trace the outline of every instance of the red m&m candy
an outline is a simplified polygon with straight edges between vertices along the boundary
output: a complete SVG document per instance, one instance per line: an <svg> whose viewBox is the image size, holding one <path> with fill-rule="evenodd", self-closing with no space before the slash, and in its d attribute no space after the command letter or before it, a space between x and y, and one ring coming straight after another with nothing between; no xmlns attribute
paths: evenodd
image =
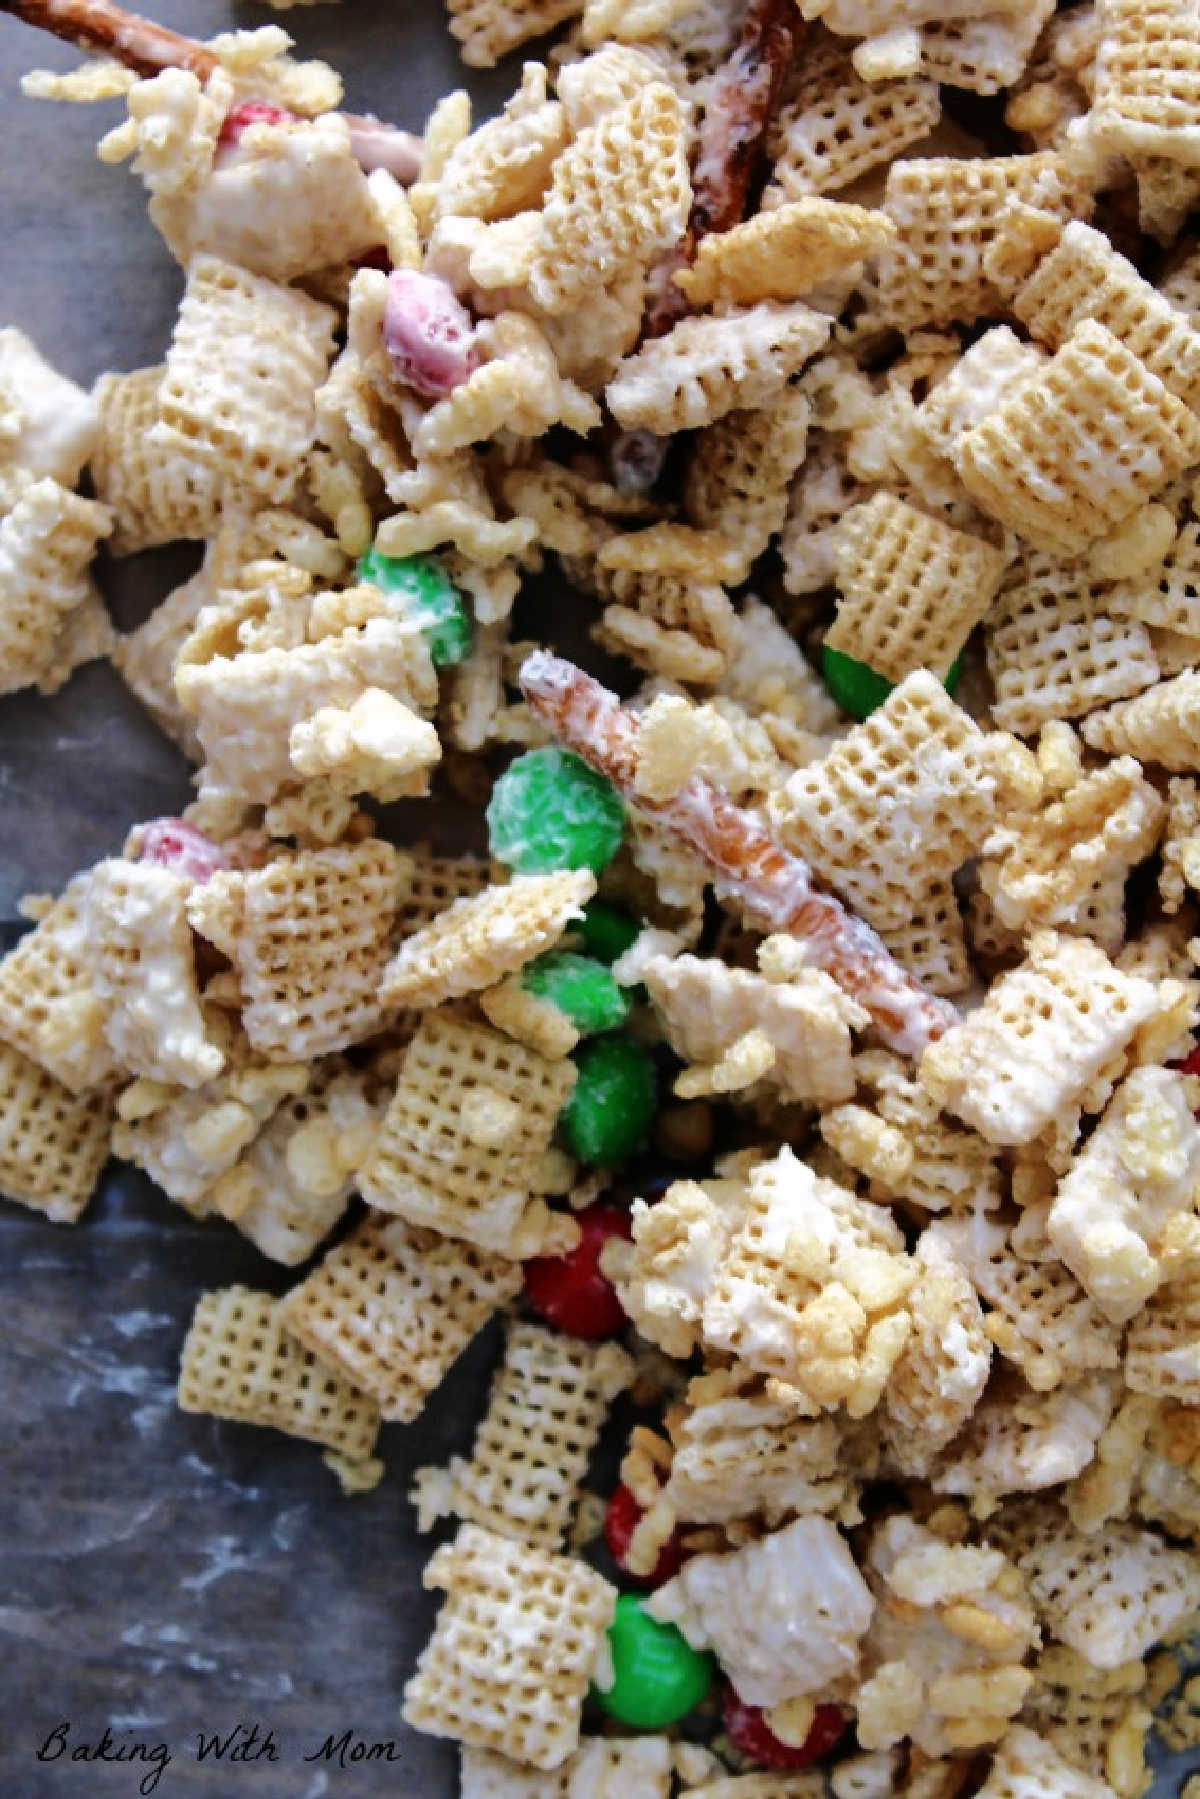
<svg viewBox="0 0 1200 1799"><path fill-rule="evenodd" d="M532 1309L546 1321L566 1333L592 1340L616 1336L629 1322L612 1285L599 1269L599 1256L607 1240L631 1236L631 1216L624 1208L600 1203L577 1215L582 1234L578 1246L563 1257L537 1257L525 1262L525 1294Z"/></svg>
<svg viewBox="0 0 1200 1799"><path fill-rule="evenodd" d="M761 1708L744 1703L730 1684L723 1698L722 1715L725 1731L737 1749L764 1768L775 1770L796 1770L804 1768L828 1755L841 1739L847 1727L846 1716L838 1705L821 1704L816 1707L812 1725L803 1745L790 1745L783 1742L767 1726Z"/></svg>

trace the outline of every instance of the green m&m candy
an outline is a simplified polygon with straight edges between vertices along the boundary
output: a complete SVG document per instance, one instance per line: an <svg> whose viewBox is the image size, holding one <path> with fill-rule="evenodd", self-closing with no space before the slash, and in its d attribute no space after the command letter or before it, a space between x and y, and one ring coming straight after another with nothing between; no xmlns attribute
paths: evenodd
<svg viewBox="0 0 1200 1799"><path fill-rule="evenodd" d="M864 720L886 701L896 685L865 664L825 644L822 648L822 672L829 691L843 709L858 720ZM952 693L962 673L962 658L961 653L949 670L944 682L947 692Z"/></svg>
<svg viewBox="0 0 1200 1799"><path fill-rule="evenodd" d="M635 1729L649 1732L665 1729L690 1713L707 1697L716 1674L714 1656L694 1650L674 1625L659 1623L647 1613L642 1600L630 1594L618 1598L615 1617L608 1631L614 1683L606 1691L594 1685L593 1692L606 1714Z"/></svg>
<svg viewBox="0 0 1200 1799"><path fill-rule="evenodd" d="M591 1035L610 1030L625 1022L631 1009L631 1002L602 963L591 958L563 951L553 951L541 956L526 966L521 977L521 985L528 991L555 1006L568 1017L582 1035Z"/></svg>
<svg viewBox="0 0 1200 1799"><path fill-rule="evenodd" d="M640 1148L656 1112L657 1080L653 1059L643 1046L625 1033L598 1037L577 1050L573 1058L578 1071L576 1085L559 1121L568 1147L581 1162L604 1167L624 1160Z"/></svg>
<svg viewBox="0 0 1200 1799"><path fill-rule="evenodd" d="M462 661L469 652L472 636L471 621L460 593L438 560L427 556L391 558L372 548L358 561L358 579L403 600L406 613L418 621L436 667L449 667Z"/></svg>
<svg viewBox="0 0 1200 1799"><path fill-rule="evenodd" d="M626 913L601 900L593 900L585 906L582 918L573 922L570 928L574 936L579 939L586 954L607 965L614 963L630 948L639 934L640 928L636 920Z"/></svg>
<svg viewBox="0 0 1200 1799"><path fill-rule="evenodd" d="M551 746L520 755L496 782L486 813L491 854L508 867L524 874L587 868L599 873L618 851L624 829L624 805L612 785L573 753Z"/></svg>

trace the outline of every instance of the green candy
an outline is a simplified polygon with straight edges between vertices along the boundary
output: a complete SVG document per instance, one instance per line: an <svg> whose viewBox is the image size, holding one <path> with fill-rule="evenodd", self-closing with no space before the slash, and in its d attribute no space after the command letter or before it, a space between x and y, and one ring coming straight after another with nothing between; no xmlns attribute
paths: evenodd
<svg viewBox="0 0 1200 1799"><path fill-rule="evenodd" d="M618 1598L615 1617L608 1631L615 1683L605 1692L594 1686L592 1692L605 1712L630 1727L647 1732L658 1731L676 1723L702 1703L712 1687L716 1664L712 1655L692 1649L675 1625L660 1623L648 1615L640 1598L628 1594Z"/></svg>
<svg viewBox="0 0 1200 1799"><path fill-rule="evenodd" d="M582 919L572 922L571 932L580 939L585 953L609 966L621 957L637 938L640 927L632 917L603 901L595 900L585 906Z"/></svg>
<svg viewBox="0 0 1200 1799"><path fill-rule="evenodd" d="M590 958L564 951L554 951L541 956L527 966L522 974L522 985L529 992L553 1005L566 1015L582 1034L587 1035L608 1031L625 1022L631 1009L631 1002L603 964Z"/></svg>
<svg viewBox="0 0 1200 1799"><path fill-rule="evenodd" d="M656 1111L657 1081L654 1061L646 1049L628 1034L602 1036L578 1049L574 1057L578 1073L575 1088L559 1119L569 1150L582 1162L604 1167L625 1160L641 1146Z"/></svg>
<svg viewBox="0 0 1200 1799"><path fill-rule="evenodd" d="M611 784L575 754L552 746L520 755L496 782L486 813L491 854L507 866L525 874L588 868L599 873L615 855L623 836L625 817L623 803Z"/></svg>
<svg viewBox="0 0 1200 1799"><path fill-rule="evenodd" d="M827 645L822 646L822 672L829 691L843 709L858 720L864 720L887 700L895 685L868 666ZM947 691L952 694L962 673L962 656L960 652L947 674L944 684Z"/></svg>
<svg viewBox="0 0 1200 1799"><path fill-rule="evenodd" d="M393 559L372 548L358 561L358 578L387 594L402 597L407 612L418 620L428 643L432 662L439 668L455 665L465 658L471 646L472 625L462 597L438 560L424 555Z"/></svg>

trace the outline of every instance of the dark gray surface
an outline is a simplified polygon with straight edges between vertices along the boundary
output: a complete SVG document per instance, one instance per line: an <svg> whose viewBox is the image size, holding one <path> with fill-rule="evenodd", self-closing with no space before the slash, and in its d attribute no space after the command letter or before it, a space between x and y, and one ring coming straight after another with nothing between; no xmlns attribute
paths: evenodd
<svg viewBox="0 0 1200 1799"><path fill-rule="evenodd" d="M66 1719L69 1747L97 1743L108 1724L117 1743L166 1741L175 1756L155 1790L225 1799L315 1799L332 1792L438 1799L456 1792L453 1751L398 1724L399 1691L436 1610L418 1579L427 1554L406 1499L411 1467L468 1445L493 1342L472 1349L419 1427L384 1431L387 1480L373 1495L343 1501L316 1448L280 1436L176 1413L172 1397L179 1347L194 1301L204 1288L237 1280L280 1287L289 1279L225 1226L197 1226L134 1173L111 1174L82 1224L63 1230L0 1202L0 1406L7 1415L0 1516L0 1794L3 1799L96 1799L135 1794L147 1767L35 1761L35 1749ZM0 15L0 323L22 325L58 365L80 380L153 362L164 353L182 280L146 218L140 181L95 161L94 144L122 107L60 107L23 100L17 78L29 66L73 67L76 53ZM116 848L134 820L178 808L188 796L186 767L105 666L90 666L52 700L23 695L0 701L0 923L13 920L21 892L58 886L73 870ZM417 128L439 94L465 82L437 0L358 1L285 13L192 0L158 0L156 17L194 34L281 21L307 54L326 54L346 75L348 104ZM110 587L121 623L131 624L179 578L180 556L136 558ZM281 1760L197 1765L196 1732L230 1730L240 1719L273 1729ZM370 1741L395 1739L401 1761L341 1768L300 1758L348 1728ZM512 69L470 83L484 112L514 85Z"/></svg>

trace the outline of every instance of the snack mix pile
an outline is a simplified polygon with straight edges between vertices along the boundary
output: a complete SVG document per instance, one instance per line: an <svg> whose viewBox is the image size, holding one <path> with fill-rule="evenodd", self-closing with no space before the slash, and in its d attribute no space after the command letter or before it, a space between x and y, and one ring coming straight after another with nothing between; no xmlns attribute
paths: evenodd
<svg viewBox="0 0 1200 1799"><path fill-rule="evenodd" d="M36 98L127 101L99 156L132 163L187 285L166 362L74 386L17 330L0 331L0 681L50 692L102 655L196 767L194 802L25 910L35 924L0 966L0 1190L62 1224L78 1221L111 1151L196 1217L219 1216L299 1277L283 1297L237 1285L202 1296L181 1354L180 1406L309 1438L351 1494L379 1481L378 1427L415 1420L467 1343L502 1313L505 1345L471 1457L416 1473L419 1528L457 1521L424 1573L446 1600L404 1696L410 1724L461 1743L463 1799L884 1799L1138 1799L1152 1727L1175 1750L1200 1741L1200 1683L1186 1678L1200 1583L1200 279L1200 3L1189 0L553 0L450 0L450 29L476 67L541 38L502 114L475 125L465 91L441 100L420 137L340 111L340 80L273 26L199 44L93 5L85 68L25 80ZM203 544L202 567L128 635L112 631L92 563L180 540ZM486 829L489 855L446 856L379 807L435 794ZM592 1452L620 1395L626 1450L615 1492L588 1491ZM555 652L564 612L598 645L624 700ZM558 597L534 621L521 587L538 570Z"/></svg>

